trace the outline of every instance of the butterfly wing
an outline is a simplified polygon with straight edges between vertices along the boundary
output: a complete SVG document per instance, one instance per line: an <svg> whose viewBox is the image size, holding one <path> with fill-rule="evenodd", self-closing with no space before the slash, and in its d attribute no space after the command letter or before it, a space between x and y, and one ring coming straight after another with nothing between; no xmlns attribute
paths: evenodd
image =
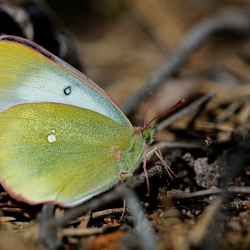
<svg viewBox="0 0 250 250"><path fill-rule="evenodd" d="M122 153L127 152L130 146L132 134L134 133L133 126L125 127L107 117L92 111L69 105L53 103L31 103L27 104L21 104L8 109L0 113L0 155L1 183L11 196L15 199L33 204L48 202L52 202L60 204L64 206L72 206L83 202L98 194L107 190L119 182L119 174L121 170L118 165L113 148L118 146Z"/></svg>
<svg viewBox="0 0 250 250"><path fill-rule="evenodd" d="M130 122L121 110L107 93L91 80L68 64L36 44L30 41L21 38L10 36L2 36L0 39L0 111L17 104L33 102L52 102L68 104L91 110L106 116L124 126L131 126Z"/></svg>

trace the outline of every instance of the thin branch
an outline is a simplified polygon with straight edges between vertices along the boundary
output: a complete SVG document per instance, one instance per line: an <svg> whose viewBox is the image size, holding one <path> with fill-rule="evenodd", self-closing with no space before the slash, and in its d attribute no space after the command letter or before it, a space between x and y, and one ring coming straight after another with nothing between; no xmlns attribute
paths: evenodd
<svg viewBox="0 0 250 250"><path fill-rule="evenodd" d="M48 233L47 228L47 222L52 220L54 219L54 215L55 205L51 204L44 204L42 208L41 215L39 219L39 233L38 240L46 249L51 250L60 250L64 249L62 243L63 242L60 242L57 236L57 228L55 228L51 229Z"/></svg>
<svg viewBox="0 0 250 250"><path fill-rule="evenodd" d="M186 62L188 58L197 48L210 41L210 39L219 33L224 31L243 35L243 34L249 36L250 32L250 9L245 7L244 9L232 10L228 10L207 18L193 27L182 41L179 46L173 53L168 56L161 66L156 69L149 77L144 86L140 89L131 97L130 97L122 107L123 111L128 115L130 115L141 100L148 96L148 93L153 91L164 83L168 79L176 74L181 66Z"/></svg>
<svg viewBox="0 0 250 250"><path fill-rule="evenodd" d="M140 205L140 201L132 190L124 186L123 189L123 196L125 199L128 205L130 212L133 217L135 224L137 228L138 242L141 247L141 249L146 250L150 250L155 249L155 244L156 242L155 235L145 214L143 211L143 207Z"/></svg>
<svg viewBox="0 0 250 250"><path fill-rule="evenodd" d="M170 116L166 119L157 125L157 131L161 131L168 126L174 121L182 117L200 106L204 103L206 103L215 96L215 92L211 91L205 95L194 101L182 109Z"/></svg>
<svg viewBox="0 0 250 250"><path fill-rule="evenodd" d="M156 147L161 149L162 148L198 148L205 147L205 143L200 141L162 141L158 143L157 143L152 146L152 149ZM151 148L150 146L149 150L149 152Z"/></svg>
<svg viewBox="0 0 250 250"><path fill-rule="evenodd" d="M236 186L230 186L230 187L223 189L211 189L203 190L191 193L186 193L179 195L175 195L171 197L172 199L177 200L193 198L201 196L216 195L224 195L225 193L230 194L235 194L239 193L250 194L250 187Z"/></svg>

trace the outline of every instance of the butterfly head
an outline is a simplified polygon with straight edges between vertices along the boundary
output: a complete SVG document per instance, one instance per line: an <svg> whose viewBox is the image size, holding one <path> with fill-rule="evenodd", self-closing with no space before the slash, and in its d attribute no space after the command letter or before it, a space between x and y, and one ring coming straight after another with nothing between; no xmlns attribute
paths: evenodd
<svg viewBox="0 0 250 250"><path fill-rule="evenodd" d="M142 131L142 135L145 140L146 144L149 145L155 140L156 132L157 131L153 128L154 129L147 128L143 130Z"/></svg>
<svg viewBox="0 0 250 250"><path fill-rule="evenodd" d="M146 127L142 126L144 127L135 127L135 132L137 135L141 135L146 144L148 145L153 144L151 143L155 140L156 134L156 128L152 128Z"/></svg>

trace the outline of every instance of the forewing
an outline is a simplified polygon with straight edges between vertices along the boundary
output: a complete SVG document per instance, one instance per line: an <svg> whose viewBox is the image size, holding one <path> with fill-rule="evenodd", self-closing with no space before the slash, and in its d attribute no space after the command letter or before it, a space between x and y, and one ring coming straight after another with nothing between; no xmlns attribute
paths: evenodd
<svg viewBox="0 0 250 250"><path fill-rule="evenodd" d="M104 115L124 126L131 126L130 122L121 110L106 92L91 80L68 64L36 44L30 41L21 38L9 36L2 36L0 39L0 111L8 108L16 104L35 102L52 102L68 104L92 110Z"/></svg>

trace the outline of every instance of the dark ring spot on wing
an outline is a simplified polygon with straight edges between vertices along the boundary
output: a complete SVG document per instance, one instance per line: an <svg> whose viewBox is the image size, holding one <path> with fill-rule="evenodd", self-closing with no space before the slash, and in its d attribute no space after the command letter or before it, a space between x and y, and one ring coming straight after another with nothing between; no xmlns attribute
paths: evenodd
<svg viewBox="0 0 250 250"><path fill-rule="evenodd" d="M72 88L71 90L71 86L66 87L64 90L63 90L65 95L67 95L67 96L71 94Z"/></svg>

